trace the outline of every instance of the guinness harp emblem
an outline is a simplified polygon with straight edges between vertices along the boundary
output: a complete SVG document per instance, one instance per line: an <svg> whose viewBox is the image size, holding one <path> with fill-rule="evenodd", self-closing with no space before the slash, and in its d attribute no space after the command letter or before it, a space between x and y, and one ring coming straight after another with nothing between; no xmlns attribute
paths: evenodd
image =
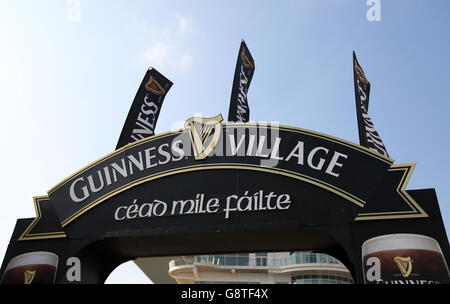
<svg viewBox="0 0 450 304"><path fill-rule="evenodd" d="M151 75L148 81L145 85L146 90L151 92L156 95L164 95L166 92L162 86L152 77Z"/></svg>
<svg viewBox="0 0 450 304"><path fill-rule="evenodd" d="M354 63L355 65L355 71L360 81L365 82L363 83L368 83L368 80L366 78L364 73L359 65L356 60L356 58Z"/></svg>
<svg viewBox="0 0 450 304"><path fill-rule="evenodd" d="M244 47L241 53L241 59L243 62L245 68L249 68L254 69L254 67L250 60L245 53L245 50Z"/></svg>
<svg viewBox="0 0 450 304"><path fill-rule="evenodd" d="M191 141L194 153L195 159L200 160L205 159L209 155L216 145L220 136L221 132L221 122L223 118L221 114L211 118L201 118L195 117L188 119L185 123L185 127L190 130Z"/></svg>
<svg viewBox="0 0 450 304"><path fill-rule="evenodd" d="M394 258L394 261L397 265L403 277L407 278L411 273L412 269L412 262L411 257L403 258L405 257L398 257L398 256Z"/></svg>
<svg viewBox="0 0 450 304"><path fill-rule="evenodd" d="M35 277L36 273L36 271L34 271L26 270L24 273L24 284L31 284L31 283Z"/></svg>

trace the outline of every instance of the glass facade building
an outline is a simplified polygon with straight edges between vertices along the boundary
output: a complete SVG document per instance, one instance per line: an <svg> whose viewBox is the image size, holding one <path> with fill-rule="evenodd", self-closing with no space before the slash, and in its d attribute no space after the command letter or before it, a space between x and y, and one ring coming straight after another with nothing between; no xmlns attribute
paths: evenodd
<svg viewBox="0 0 450 304"><path fill-rule="evenodd" d="M242 284L247 283L254 284L258 283L289 284L353 284L353 279L350 273L342 263L334 257L324 254L307 251L300 252L258 253L247 253L204 255L177 258L169 262L169 275L175 279L178 283L204 284L213 283Z"/></svg>

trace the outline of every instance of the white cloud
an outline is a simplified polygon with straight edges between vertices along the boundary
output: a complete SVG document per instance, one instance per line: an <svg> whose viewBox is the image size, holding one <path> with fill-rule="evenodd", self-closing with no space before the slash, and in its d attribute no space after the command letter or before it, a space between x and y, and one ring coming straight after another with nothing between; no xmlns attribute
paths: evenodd
<svg viewBox="0 0 450 304"><path fill-rule="evenodd" d="M145 61L152 65L163 65L165 62L168 56L169 50L169 45L165 44L166 43L157 42L148 49L143 53L143 57Z"/></svg>
<svg viewBox="0 0 450 304"><path fill-rule="evenodd" d="M193 27L192 28L193 20L193 19L186 17L185 17L178 13L176 13L176 19L177 17L179 28L178 26L179 30L180 33L184 33L192 31Z"/></svg>
<svg viewBox="0 0 450 304"><path fill-rule="evenodd" d="M193 55L188 49L191 39L186 38L193 38L186 34L193 31L193 19L182 15L179 13L175 13L176 19L172 19L173 23L165 27L160 28L148 27L153 29L153 35L148 35L156 38L141 54L140 59L147 65L163 69L171 69L177 71L186 71L191 68L193 61Z"/></svg>

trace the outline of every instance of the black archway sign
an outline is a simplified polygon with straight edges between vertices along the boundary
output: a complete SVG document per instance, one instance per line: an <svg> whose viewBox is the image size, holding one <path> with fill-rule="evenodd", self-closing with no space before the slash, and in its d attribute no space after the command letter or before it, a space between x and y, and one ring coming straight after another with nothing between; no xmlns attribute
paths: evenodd
<svg viewBox="0 0 450 304"><path fill-rule="evenodd" d="M405 284L448 283L449 246L434 189L406 190L406 186L414 168L413 164L394 165L393 160L356 144L317 132L286 126L244 123L221 124L216 116L204 136L202 129L183 129L157 135L125 146L80 170L48 191L48 195L34 198L36 218L18 220L1 268L2 283L17 282L34 283L47 280L58 283L103 283L111 271L122 262L140 257L183 255L223 252L315 250L333 255L342 261L352 273L357 283L400 283Z"/></svg>

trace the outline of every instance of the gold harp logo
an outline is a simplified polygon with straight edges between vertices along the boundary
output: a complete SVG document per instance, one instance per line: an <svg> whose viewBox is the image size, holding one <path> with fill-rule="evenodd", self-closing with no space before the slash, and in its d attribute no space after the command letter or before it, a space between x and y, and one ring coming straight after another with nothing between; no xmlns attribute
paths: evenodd
<svg viewBox="0 0 450 304"><path fill-rule="evenodd" d="M394 258L394 262L396 263L403 277L407 278L411 273L412 269L412 261L411 257L400 257L398 256Z"/></svg>
<svg viewBox="0 0 450 304"><path fill-rule="evenodd" d="M36 271L34 271L26 270L24 273L24 284L31 284L31 283L35 277L36 275Z"/></svg>
<svg viewBox="0 0 450 304"><path fill-rule="evenodd" d="M355 67L355 71L360 81L365 82L363 83L368 83L368 80L366 78L364 73L359 65L356 60L355 58L355 64L354 62Z"/></svg>
<svg viewBox="0 0 450 304"><path fill-rule="evenodd" d="M221 114L211 118L202 118L194 117L189 119L185 122L185 126L190 132L191 141L195 158L196 160L200 160L204 159L209 155L216 145L218 141L221 134L221 122L223 118Z"/></svg>
<svg viewBox="0 0 450 304"><path fill-rule="evenodd" d="M146 90L151 92L156 95L164 95L166 92L162 86L152 77L151 75L148 81L145 85L145 88Z"/></svg>
<svg viewBox="0 0 450 304"><path fill-rule="evenodd" d="M249 68L254 69L254 66L250 60L245 53L245 50L244 47L241 53L241 59L243 62L245 68Z"/></svg>

